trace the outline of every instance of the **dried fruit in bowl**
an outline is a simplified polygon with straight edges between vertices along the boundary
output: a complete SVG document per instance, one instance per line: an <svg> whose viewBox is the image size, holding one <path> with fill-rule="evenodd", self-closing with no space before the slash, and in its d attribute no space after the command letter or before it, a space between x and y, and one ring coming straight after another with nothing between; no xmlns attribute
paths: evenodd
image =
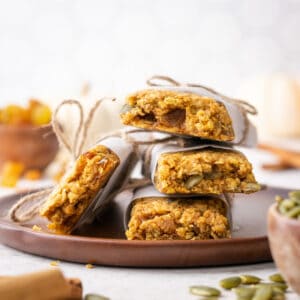
<svg viewBox="0 0 300 300"><path fill-rule="evenodd" d="M23 107L16 105L9 105L5 107L0 110L0 123L10 125L31 125L38 126L45 125L50 123L52 114L50 108L45 104L35 99L30 99L27 107Z"/></svg>
<svg viewBox="0 0 300 300"><path fill-rule="evenodd" d="M29 119L28 111L25 109L19 106L15 105L9 105L2 109L1 114L1 123L6 124L16 125L20 125L28 123Z"/></svg>
<svg viewBox="0 0 300 300"><path fill-rule="evenodd" d="M50 108L46 105L42 103L37 100L33 99L32 98L29 102L29 109L28 107L30 117L30 121L32 125L34 125L38 126L48 124L51 120L51 116L52 114Z"/></svg>
<svg viewBox="0 0 300 300"><path fill-rule="evenodd" d="M4 164L1 174L1 180L0 182L1 186L6 187L15 187L24 170L24 166L22 163L14 162L9 161Z"/></svg>
<svg viewBox="0 0 300 300"><path fill-rule="evenodd" d="M27 170L24 174L24 178L28 180L39 180L42 176L42 172L40 170L36 169L29 169L31 170Z"/></svg>

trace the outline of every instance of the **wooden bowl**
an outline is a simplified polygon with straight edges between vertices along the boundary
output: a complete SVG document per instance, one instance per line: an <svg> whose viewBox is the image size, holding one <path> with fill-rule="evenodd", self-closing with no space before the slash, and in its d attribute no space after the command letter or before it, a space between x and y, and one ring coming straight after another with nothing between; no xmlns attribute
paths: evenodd
<svg viewBox="0 0 300 300"><path fill-rule="evenodd" d="M268 236L271 250L273 258L277 265L283 276L296 293L300 294L300 220L292 219L286 217L280 214L277 210L276 204L273 204L270 208L268 214Z"/></svg>
<svg viewBox="0 0 300 300"><path fill-rule="evenodd" d="M56 136L53 131L51 125L41 126L20 126L6 125L0 124L0 167L7 161L15 161L23 163L26 169L38 169L43 170L54 158L58 150L58 142Z"/></svg>

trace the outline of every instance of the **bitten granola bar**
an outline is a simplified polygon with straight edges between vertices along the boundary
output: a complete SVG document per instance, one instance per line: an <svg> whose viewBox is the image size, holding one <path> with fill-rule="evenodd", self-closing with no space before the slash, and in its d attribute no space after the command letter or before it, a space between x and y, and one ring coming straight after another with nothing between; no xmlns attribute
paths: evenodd
<svg viewBox="0 0 300 300"><path fill-rule="evenodd" d="M229 221L226 216L227 212L226 204L221 199L208 197L202 198L188 198L174 199L158 197L150 197L135 200L132 207L131 216L126 234L128 240L201 240L227 238L230 237Z"/></svg>
<svg viewBox="0 0 300 300"><path fill-rule="evenodd" d="M136 93L128 97L126 101L127 103L124 107L121 113L121 119L124 124L138 127L146 129L193 136L220 141L232 141L235 137L231 119L224 105L210 98L190 93L177 92L168 90L145 90Z"/></svg>
<svg viewBox="0 0 300 300"><path fill-rule="evenodd" d="M210 194L233 193L252 193L260 190L260 186L256 181L252 171L252 165L242 153L234 151L212 148L207 148L194 151L162 153L158 159L154 176L154 182L155 186L161 193L170 194Z"/></svg>
<svg viewBox="0 0 300 300"><path fill-rule="evenodd" d="M51 222L48 226L49 228L57 233L70 233L77 222L86 209L102 187L104 187L112 174L119 164L119 157L112 151L104 146L98 145L80 156L75 163L74 167L69 175L63 179L54 192L52 192L40 212L41 216L46 217Z"/></svg>

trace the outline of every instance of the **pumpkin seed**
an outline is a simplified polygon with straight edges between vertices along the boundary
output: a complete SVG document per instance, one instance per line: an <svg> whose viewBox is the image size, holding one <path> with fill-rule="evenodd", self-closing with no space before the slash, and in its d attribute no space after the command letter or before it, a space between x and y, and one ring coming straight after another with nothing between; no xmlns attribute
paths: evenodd
<svg viewBox="0 0 300 300"><path fill-rule="evenodd" d="M224 288L225 289L231 289L239 286L242 282L241 278L239 277L229 277L224 279L219 282L220 286Z"/></svg>
<svg viewBox="0 0 300 300"><path fill-rule="evenodd" d="M272 295L273 297L279 294L282 295L284 295L286 293L279 288L275 287L273 287L272 290Z"/></svg>
<svg viewBox="0 0 300 300"><path fill-rule="evenodd" d="M126 113L133 109L133 106L132 106L128 104L124 104L120 111L121 115L122 114Z"/></svg>
<svg viewBox="0 0 300 300"><path fill-rule="evenodd" d="M220 178L220 174L219 174L215 172L211 172L209 173L205 173L204 178L208 180L213 180L218 178L219 176Z"/></svg>
<svg viewBox="0 0 300 300"><path fill-rule="evenodd" d="M276 197L275 195L275 200L279 205L283 200L283 198L282 197L277 195Z"/></svg>
<svg viewBox="0 0 300 300"><path fill-rule="evenodd" d="M278 204L278 210L279 212L287 217L291 218L300 219L300 190L296 191L291 191L289 194L289 199L284 199L280 196L276 196L275 199Z"/></svg>
<svg viewBox="0 0 300 300"><path fill-rule="evenodd" d="M193 175L188 178L185 183L185 187L188 189L190 189L194 187L196 185L203 179L203 175L199 174L201 175Z"/></svg>
<svg viewBox="0 0 300 300"><path fill-rule="evenodd" d="M279 212L283 215L284 215L289 211L286 209L287 208L282 205L283 202L281 202L278 207Z"/></svg>
<svg viewBox="0 0 300 300"><path fill-rule="evenodd" d="M263 286L262 286L257 289L252 300L270 300L272 297L272 287L267 285Z"/></svg>
<svg viewBox="0 0 300 300"><path fill-rule="evenodd" d="M265 286L270 286L274 291L274 289L276 290L280 289L281 291L285 292L288 288L287 284L283 283L275 282L271 282L273 283L261 283L256 285L257 289L258 288Z"/></svg>
<svg viewBox="0 0 300 300"><path fill-rule="evenodd" d="M269 276L270 281L278 283L286 283L284 279L280 273L277 273Z"/></svg>
<svg viewBox="0 0 300 300"><path fill-rule="evenodd" d="M288 194L290 199L292 199L299 203L300 203L300 190L296 191L289 192L289 194Z"/></svg>
<svg viewBox="0 0 300 300"><path fill-rule="evenodd" d="M274 288L279 289L284 292L288 289L288 285L285 283L281 283L277 282L275 283L276 282L272 283L272 288L274 289L276 289Z"/></svg>
<svg viewBox="0 0 300 300"><path fill-rule="evenodd" d="M296 203L293 201L289 199L284 199L286 200L282 201L281 205L287 209L288 210L289 210L296 206Z"/></svg>
<svg viewBox="0 0 300 300"><path fill-rule="evenodd" d="M260 190L261 188L261 186L259 184L255 183L249 183L245 185L244 191L245 193L250 192L255 192Z"/></svg>
<svg viewBox="0 0 300 300"><path fill-rule="evenodd" d="M274 295L273 293L272 298L272 300L285 300L286 299L285 294L276 294Z"/></svg>
<svg viewBox="0 0 300 300"><path fill-rule="evenodd" d="M272 300L285 300L285 294L281 292L282 293L274 292L273 290L272 296Z"/></svg>
<svg viewBox="0 0 300 300"><path fill-rule="evenodd" d="M238 288L234 288L233 290L238 298L246 300L251 300L254 295L256 291L256 289L247 287L236 287Z"/></svg>
<svg viewBox="0 0 300 300"><path fill-rule="evenodd" d="M300 214L300 206L297 206L291 209L291 210L286 213L286 216L290 218L297 218Z"/></svg>
<svg viewBox="0 0 300 300"><path fill-rule="evenodd" d="M84 299L85 300L108 300L110 299L106 297L101 295L93 294L87 294Z"/></svg>
<svg viewBox="0 0 300 300"><path fill-rule="evenodd" d="M243 284L256 284L260 282L262 280L258 277L253 275L241 275L240 277Z"/></svg>
<svg viewBox="0 0 300 300"><path fill-rule="evenodd" d="M282 289L275 286L276 287L272 287L273 293L274 295L274 293L277 294L278 293L283 294L286 292L282 290Z"/></svg>
<svg viewBox="0 0 300 300"><path fill-rule="evenodd" d="M221 294L221 293L218 289L207 286L193 286L189 288L190 292L190 293L197 296L210 297L220 296Z"/></svg>

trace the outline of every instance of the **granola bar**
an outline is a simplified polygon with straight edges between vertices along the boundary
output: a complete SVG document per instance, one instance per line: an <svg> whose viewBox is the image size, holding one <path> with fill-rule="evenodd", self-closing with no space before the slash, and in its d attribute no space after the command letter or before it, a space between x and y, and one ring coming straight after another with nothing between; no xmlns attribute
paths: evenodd
<svg viewBox="0 0 300 300"><path fill-rule="evenodd" d="M121 119L124 124L138 127L146 129L193 136L219 141L233 141L235 137L233 128L232 121L224 105L217 101L208 97L190 93L167 90L142 90L130 96L126 99L126 104L121 114Z"/></svg>
<svg viewBox="0 0 300 300"><path fill-rule="evenodd" d="M50 221L49 228L57 233L70 233L75 225L101 188L105 186L110 177L119 164L120 162L119 158L115 153L105 146L98 145L80 156L75 163L74 167L69 175L65 177L55 190L50 195L40 212L41 216L45 217Z"/></svg>
<svg viewBox="0 0 300 300"><path fill-rule="evenodd" d="M133 203L131 212L131 216L126 233L128 240L202 240L228 238L230 237L230 230L229 221L227 217L227 208L225 203L220 199L205 196L205 198L179 198L175 199L160 197L151 197L136 199Z"/></svg>
<svg viewBox="0 0 300 300"><path fill-rule="evenodd" d="M194 151L176 152L162 153L159 157L157 161L154 177L154 182L155 186L161 193L168 194L210 194L233 193L251 193L256 192L260 189L260 185L256 181L252 169L252 165L242 153L236 151L213 148L207 148Z"/></svg>

